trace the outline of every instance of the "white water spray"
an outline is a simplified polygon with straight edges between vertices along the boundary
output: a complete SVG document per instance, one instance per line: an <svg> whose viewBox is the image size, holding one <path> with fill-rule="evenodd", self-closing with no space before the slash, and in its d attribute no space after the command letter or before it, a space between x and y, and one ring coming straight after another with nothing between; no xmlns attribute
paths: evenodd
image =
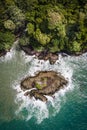
<svg viewBox="0 0 87 130"><path fill-rule="evenodd" d="M59 59L60 60L56 61L57 62L53 65L50 65L49 61L45 61L36 59L34 56L26 56L25 54L21 54L23 55L23 58L25 63L29 63L31 64L27 73L26 73L24 77L20 77L20 79L17 83L14 88L18 91L18 92L15 102L19 104L20 101L21 103L21 105L20 105L18 110L16 111L16 115L18 115L22 114L23 110L27 111L27 115L22 115L22 118L26 120L29 120L34 117L36 119L37 123L40 123L45 119L51 116L53 116L57 113L58 113L61 107L61 103L62 101L65 102L65 93L70 90L72 90L73 86L72 85L72 76L73 72L72 70L64 60L61 56L60 54ZM25 97L24 94L24 92L20 89L20 85L21 79L27 76L27 75L31 76L29 75L33 76L40 71L46 71L46 70L50 71L51 70L58 72L60 72L69 82L68 86L54 94L55 99L54 99L51 97L47 96L48 100L48 101L49 102L45 103L39 100L35 100L35 98L30 99L29 97ZM52 114L51 112L52 110Z"/></svg>
<svg viewBox="0 0 87 130"><path fill-rule="evenodd" d="M8 66L7 70L8 69L9 69L9 63L11 67L11 68L7 72L11 71L10 72L8 75L9 76L13 76L11 86L15 89L17 90L17 94L15 98L15 103L18 104L18 108L17 108L15 113L17 118L18 117L25 119L27 121L31 119L31 118L35 118L37 122L37 123L41 123L43 120L52 116L55 116L60 110L62 106L62 104L66 102L66 93L72 91L72 90L74 87L72 81L73 83L73 72L75 75L75 71L76 69L76 73L83 65L83 69L84 67L86 71L86 69L87 53L81 56L77 57L70 57L70 56L63 58L60 54L59 59L54 65L50 65L49 61L45 61L36 59L35 56L30 56L26 55L23 51L19 51L15 50L15 43L14 45L10 52L8 52L5 56L0 58L0 63L5 62L4 64ZM47 103L43 103L43 102L39 100L35 100L35 98L30 99L29 97L25 97L24 94L25 93L21 90L20 85L21 80L27 76L31 76L35 75L39 71L45 71L45 70L49 71L52 70L62 74L69 82L68 86L54 94L54 98L47 96L48 100L48 102ZM18 76L14 79L14 75ZM85 78L86 80L86 77L82 77ZM86 97L85 95L82 96ZM14 69L15 66L15 71ZM12 75L9 74L11 73ZM84 59L84 63L83 61ZM15 72L16 70L16 74Z"/></svg>

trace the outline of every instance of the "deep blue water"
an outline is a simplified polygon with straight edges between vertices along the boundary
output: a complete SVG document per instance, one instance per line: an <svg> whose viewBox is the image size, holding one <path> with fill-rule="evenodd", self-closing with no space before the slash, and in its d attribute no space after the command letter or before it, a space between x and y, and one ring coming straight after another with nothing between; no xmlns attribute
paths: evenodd
<svg viewBox="0 0 87 130"><path fill-rule="evenodd" d="M87 58L86 53L84 56L74 57L69 57L62 59L64 62L60 63L65 65L71 68L73 72L71 77L72 83L73 88L69 90L65 93L61 99L61 103L57 101L54 105L58 105L56 103L59 103L60 109L54 106L54 107L48 104L46 115L48 111L49 114L50 115L44 118L41 117L42 116L44 117L44 114L39 115L39 112L41 109L35 113L37 107L31 107L32 111L28 110L30 111L27 110L31 108L29 106L25 107L28 109L18 112L18 114L15 114L18 110L22 104L19 100L18 103L15 103L15 99L17 95L18 92L12 88L12 84L13 84L18 81L25 75L24 73L28 74L27 73L27 71L32 72L28 69L32 66L32 62L33 62L34 65L36 62L30 61L29 62L28 58L24 64L24 59L22 59L21 52L17 52L17 54L14 54L11 58L12 53L7 56L6 58L0 59L0 74L1 72L0 79L0 130L87 130ZM27 114L32 116L29 120L26 120L26 116ZM58 64L49 67L57 69ZM36 68L35 70L33 69L32 71L36 71ZM39 124L38 121L37 121L39 118ZM34 68L36 65L32 67ZM40 123L40 119L42 120ZM63 68L66 69L66 68L67 67ZM60 71L62 71L61 68ZM24 109L23 106L22 109ZM59 109L59 111L56 110ZM66 72L69 73L71 72ZM56 114L51 114L54 113Z"/></svg>

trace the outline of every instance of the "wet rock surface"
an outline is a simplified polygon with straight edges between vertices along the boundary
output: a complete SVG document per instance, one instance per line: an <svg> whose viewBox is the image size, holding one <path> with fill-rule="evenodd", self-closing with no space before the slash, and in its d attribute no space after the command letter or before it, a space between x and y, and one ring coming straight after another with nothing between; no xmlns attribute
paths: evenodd
<svg viewBox="0 0 87 130"><path fill-rule="evenodd" d="M27 54L33 56L31 55L35 55L39 60L49 60L50 64L54 64L58 59L58 54L56 53L49 52L48 50L40 51L36 51L30 46L21 46L21 49Z"/></svg>
<svg viewBox="0 0 87 130"><path fill-rule="evenodd" d="M42 71L40 72L34 76L32 78L31 76L26 78L21 81L21 88L23 91L27 90L24 95L27 96L31 97L30 98L34 97L36 100L39 99L45 102L47 101L47 99L46 95L51 96L54 94L59 90L63 88L67 85L68 81L59 73L57 73L53 71Z"/></svg>
<svg viewBox="0 0 87 130"><path fill-rule="evenodd" d="M1 51L0 52L0 57L5 55L7 53L5 52L7 51L3 50Z"/></svg>

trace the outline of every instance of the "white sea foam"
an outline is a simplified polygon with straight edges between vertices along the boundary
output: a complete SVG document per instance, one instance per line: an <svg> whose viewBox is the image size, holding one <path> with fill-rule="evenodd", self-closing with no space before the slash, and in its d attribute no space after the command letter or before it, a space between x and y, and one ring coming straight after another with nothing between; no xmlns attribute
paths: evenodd
<svg viewBox="0 0 87 130"><path fill-rule="evenodd" d="M14 102L18 104L18 108L15 113L16 115L21 117L27 121L34 117L36 119L37 123L41 123L42 121L50 116L55 116L55 114L59 112L62 106L62 103L66 102L66 93L72 91L73 87L74 89L73 83L72 83L74 79L73 78L73 71L74 71L82 66L85 68L86 68L87 57L87 53L84 54L78 57L74 57L73 55L72 59L70 56L63 58L60 54L59 59L54 65L50 65L49 61L48 60L46 61L36 59L35 56L30 56L26 55L22 50L19 55L19 56L21 59L21 64L26 64L30 67L26 67L27 71L22 74L21 73L13 85L13 88L17 90L17 94ZM47 70L53 70L57 72L60 72L69 82L66 88L66 85L65 88L60 90L61 91L56 92L53 96L53 98L48 96L45 96L48 98L48 102L46 103L41 102L43 101L37 100L36 102L35 98L30 99L29 97L25 97L23 92L20 87L20 83L22 79L29 75L33 76L34 75L39 71L44 71ZM17 58L16 55L15 43L13 47L4 57L1 57L0 60L2 62L9 61L13 58L14 61L14 57ZM87 97L85 95L81 95L83 96ZM82 61L85 60L85 62ZM82 78L87 78L85 77L84 77ZM25 114L26 113L28 114Z"/></svg>
<svg viewBox="0 0 87 130"><path fill-rule="evenodd" d="M12 58L15 54L15 50L12 49L8 52L7 53L5 56L0 57L0 61L2 62L6 62L12 59Z"/></svg>
<svg viewBox="0 0 87 130"><path fill-rule="evenodd" d="M68 91L72 90L73 89L72 82L72 73L73 75L72 67L71 69L66 61L66 59L62 58L60 54L59 59L54 65L50 65L49 61L47 61L39 60L31 56L26 56L22 51L21 55L23 55L23 59L25 62L26 63L30 63L29 69L27 73L26 75L25 73L25 77L23 74L24 77L20 77L18 81L17 80L17 84L14 85L14 87L17 91L17 95L15 101L18 105L21 101L21 104L16 112L16 115L22 115L22 119L23 117L26 121L29 120L34 117L36 119L37 123L41 123L42 121L50 116L54 116L57 112L58 113L61 107L61 103L66 101L65 93ZM60 90L60 91L54 94L53 98L48 96L45 96L48 98L48 102L46 103L43 102L39 100L35 100L35 98L30 99L29 97L25 97L24 94L24 92L20 89L20 85L19 85L21 81L22 78L26 77L28 73L28 75L34 76L32 75L34 75L40 71L44 71L47 70L53 70L57 72L60 72L69 82L66 88L66 85L65 88ZM23 115L23 110L27 111L27 115Z"/></svg>

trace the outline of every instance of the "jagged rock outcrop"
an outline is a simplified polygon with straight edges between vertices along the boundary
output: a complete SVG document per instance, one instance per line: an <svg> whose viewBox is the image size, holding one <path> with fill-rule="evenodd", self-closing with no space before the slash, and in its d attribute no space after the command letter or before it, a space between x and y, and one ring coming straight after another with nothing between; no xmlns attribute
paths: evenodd
<svg viewBox="0 0 87 130"><path fill-rule="evenodd" d="M52 96L53 94L62 88L66 85L67 85L68 81L59 73L57 73L53 71L45 71L43 72L44 71L40 72L37 74L35 75L37 76L29 77L25 78L22 82L21 80L21 89L24 90L31 90L29 91L28 91L23 95L27 96L29 95L31 97L35 97L35 99L39 99L43 101L47 101L47 98L44 96L47 95Z"/></svg>
<svg viewBox="0 0 87 130"><path fill-rule="evenodd" d="M58 61L58 54L47 51L49 50L40 51L36 51L31 47L33 46L28 46L30 45L26 46L28 45L24 46L21 46L21 49L26 53L29 55L32 55L30 56L34 55L40 60L49 60L50 64L54 64L56 61L57 59Z"/></svg>

